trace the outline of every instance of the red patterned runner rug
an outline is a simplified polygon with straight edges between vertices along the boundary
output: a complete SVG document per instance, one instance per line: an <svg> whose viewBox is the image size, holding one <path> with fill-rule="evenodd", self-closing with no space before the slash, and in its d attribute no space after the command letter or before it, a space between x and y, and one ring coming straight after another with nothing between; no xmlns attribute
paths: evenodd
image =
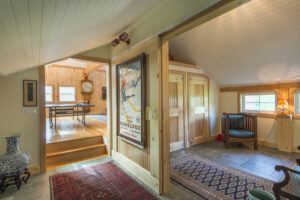
<svg viewBox="0 0 300 200"><path fill-rule="evenodd" d="M64 173L60 173L50 176L51 200L120 200L118 199L127 200L154 200L158 199L149 192L134 180L121 169L112 162L110 161L108 162L89 167L77 170Z"/></svg>

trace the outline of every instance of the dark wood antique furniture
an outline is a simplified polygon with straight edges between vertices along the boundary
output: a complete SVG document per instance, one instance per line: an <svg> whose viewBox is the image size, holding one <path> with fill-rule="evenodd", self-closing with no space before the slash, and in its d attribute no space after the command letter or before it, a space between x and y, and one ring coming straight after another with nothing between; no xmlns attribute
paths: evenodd
<svg viewBox="0 0 300 200"><path fill-rule="evenodd" d="M31 174L30 173L26 167L24 170L16 172L17 173L6 175L1 175L0 178L0 193L3 193L8 186L12 185L16 185L17 188L20 189L22 182L27 183L28 179L29 179Z"/></svg>
<svg viewBox="0 0 300 200"><path fill-rule="evenodd" d="M294 164L292 168L288 168L284 166L278 166L280 165L275 166L275 170L277 171L281 171L281 169L284 173L284 179L280 182L274 183L273 190L276 200L280 200L283 197L285 197L292 200L300 200L300 159L297 159L295 164ZM300 150L300 146L298 146L299 151Z"/></svg>
<svg viewBox="0 0 300 200"><path fill-rule="evenodd" d="M229 148L230 142L250 142L254 144L254 149L257 150L257 116L252 114L238 113L223 113L221 118L222 132L227 148Z"/></svg>

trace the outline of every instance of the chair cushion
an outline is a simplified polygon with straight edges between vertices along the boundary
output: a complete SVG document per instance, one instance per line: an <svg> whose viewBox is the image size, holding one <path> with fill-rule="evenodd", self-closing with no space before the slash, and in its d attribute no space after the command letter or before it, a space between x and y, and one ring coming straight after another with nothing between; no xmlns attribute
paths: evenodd
<svg viewBox="0 0 300 200"><path fill-rule="evenodd" d="M229 129L229 135L230 137L241 138L252 138L254 137L254 133L249 131L237 129Z"/></svg>
<svg viewBox="0 0 300 200"><path fill-rule="evenodd" d="M244 116L242 115L230 115L229 118L229 129L244 129Z"/></svg>

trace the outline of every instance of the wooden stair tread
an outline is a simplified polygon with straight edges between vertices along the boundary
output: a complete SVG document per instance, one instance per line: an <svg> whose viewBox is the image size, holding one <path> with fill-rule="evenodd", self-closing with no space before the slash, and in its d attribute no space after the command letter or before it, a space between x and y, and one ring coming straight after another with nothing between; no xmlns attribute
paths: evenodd
<svg viewBox="0 0 300 200"><path fill-rule="evenodd" d="M65 139L67 140L62 139L61 141L49 142L48 141L47 145L50 144L57 144L65 142L76 141L87 139L94 138L103 137L103 135L95 135L93 136L86 136L77 138L69 139Z"/></svg>
<svg viewBox="0 0 300 200"><path fill-rule="evenodd" d="M78 151L86 150L99 147L105 147L105 144L102 143L102 144L91 145L83 147L73 148L72 148L68 150L57 151L52 153L48 153L47 152L46 157L50 157L58 155L72 153Z"/></svg>
<svg viewBox="0 0 300 200"><path fill-rule="evenodd" d="M75 163L72 159L72 161L67 161L63 163L55 164L51 165L47 165L47 170L51 170L56 168L65 166L67 165L76 163L86 161L97 159L103 158L108 156L108 154L107 153L97 156L92 156L88 157L85 159L81 159L75 161Z"/></svg>

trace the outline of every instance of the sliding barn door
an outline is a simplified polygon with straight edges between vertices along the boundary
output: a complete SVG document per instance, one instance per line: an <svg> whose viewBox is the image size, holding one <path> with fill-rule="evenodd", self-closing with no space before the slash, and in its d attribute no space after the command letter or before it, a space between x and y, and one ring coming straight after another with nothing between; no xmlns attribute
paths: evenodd
<svg viewBox="0 0 300 200"><path fill-rule="evenodd" d="M170 73L169 76L169 109L170 131L170 151L173 151L184 148L184 75L180 74Z"/></svg>
<svg viewBox="0 0 300 200"><path fill-rule="evenodd" d="M208 123L207 125L208 119L208 78L204 77L194 74L188 74L188 107L189 135L189 145L195 145L206 141L208 129Z"/></svg>

